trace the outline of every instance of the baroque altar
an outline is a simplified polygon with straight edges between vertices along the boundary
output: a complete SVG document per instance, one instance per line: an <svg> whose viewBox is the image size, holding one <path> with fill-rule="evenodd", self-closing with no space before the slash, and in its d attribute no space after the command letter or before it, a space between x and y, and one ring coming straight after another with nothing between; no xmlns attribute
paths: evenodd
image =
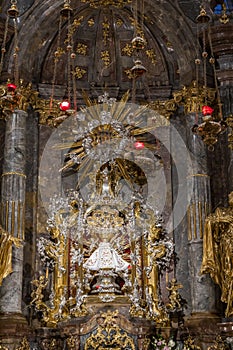
<svg viewBox="0 0 233 350"><path fill-rule="evenodd" d="M141 129L138 121L145 112L144 107L138 109L132 126L121 117L128 118L129 109L134 107L127 105L126 100L122 100L121 104L105 97L90 113L88 109L78 116L84 122L83 114L92 113L95 108L99 110L99 120L92 120L89 124L90 129L85 135L72 143L62 142L55 143L55 148L61 150L67 148L63 164L60 170L64 177L77 174L75 189L67 188L63 196L56 195L50 199L48 209L47 232L38 238L37 247L40 258L40 274L32 282L33 287L31 305L40 321L42 326L60 331L69 337L74 333L80 344L80 349L95 349L95 341L99 336L103 342L103 348L107 347L104 336L113 347L124 346L124 341L129 343L127 349L141 349L149 346L151 335L155 329L170 329L170 315L182 310L182 300L178 291L182 286L173 278L169 284L168 273L172 271L174 260L174 244L163 226L163 219L157 210L147 203L147 178L141 167L129 157L122 157L123 154L132 152L139 139L143 140L147 148L155 151L157 146L154 136L148 133L149 127L145 125ZM166 301L162 296L161 278L163 274L167 276L163 281L167 296ZM100 320L109 328L109 336L104 329ZM143 163L147 162L151 167L151 159L143 157Z"/></svg>

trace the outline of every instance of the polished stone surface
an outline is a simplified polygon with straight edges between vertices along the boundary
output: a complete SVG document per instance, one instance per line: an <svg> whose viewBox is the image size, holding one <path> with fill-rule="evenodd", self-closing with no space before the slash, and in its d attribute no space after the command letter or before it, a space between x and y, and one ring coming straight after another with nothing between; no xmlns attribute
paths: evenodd
<svg viewBox="0 0 233 350"><path fill-rule="evenodd" d="M22 244L24 237L25 203L25 196L26 178L25 173L26 151L26 118L27 114L23 111L15 110L12 114L7 117L6 125L5 140L4 159L2 179L2 195L1 197L3 222L2 223L3 228L9 232L13 236L22 240ZM21 313L23 268L23 245L19 248L13 245L12 258L12 266L13 272L4 279L0 291L0 312L8 313Z"/></svg>

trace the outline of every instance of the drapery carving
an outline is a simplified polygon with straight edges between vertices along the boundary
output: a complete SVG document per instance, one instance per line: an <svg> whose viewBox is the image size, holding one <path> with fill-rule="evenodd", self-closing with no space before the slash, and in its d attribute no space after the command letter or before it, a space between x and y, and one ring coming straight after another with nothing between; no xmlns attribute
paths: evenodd
<svg viewBox="0 0 233 350"><path fill-rule="evenodd" d="M226 317L232 316L233 314L233 262L233 191L229 195L229 208L217 208L214 213L209 215L206 220L203 243L203 261L201 271L201 273L209 273L214 282L220 286L222 292L221 299L227 305L225 313Z"/></svg>
<svg viewBox="0 0 233 350"><path fill-rule="evenodd" d="M12 247L14 243L16 247L18 247L22 244L20 244L20 239L14 237L7 232L0 226L0 286L2 283L3 279L9 275L12 271Z"/></svg>

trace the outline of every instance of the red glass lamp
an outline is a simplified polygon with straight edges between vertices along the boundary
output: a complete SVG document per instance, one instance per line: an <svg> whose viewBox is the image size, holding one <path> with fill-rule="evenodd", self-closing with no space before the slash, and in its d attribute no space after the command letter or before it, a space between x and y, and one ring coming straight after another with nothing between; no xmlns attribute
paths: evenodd
<svg viewBox="0 0 233 350"><path fill-rule="evenodd" d="M59 108L63 111L66 111L70 109L70 102L68 101L62 101L59 106L61 107Z"/></svg>
<svg viewBox="0 0 233 350"><path fill-rule="evenodd" d="M135 149L140 150L144 149L145 146L143 142L139 141L136 141L134 144Z"/></svg>
<svg viewBox="0 0 233 350"><path fill-rule="evenodd" d="M10 92L14 92L16 90L17 86L16 85L12 83L8 83L7 86L8 91Z"/></svg>

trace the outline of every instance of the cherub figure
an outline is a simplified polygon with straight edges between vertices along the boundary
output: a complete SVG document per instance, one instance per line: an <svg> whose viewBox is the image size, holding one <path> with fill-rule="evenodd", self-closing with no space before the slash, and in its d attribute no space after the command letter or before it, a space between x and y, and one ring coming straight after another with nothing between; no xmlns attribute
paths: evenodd
<svg viewBox="0 0 233 350"><path fill-rule="evenodd" d="M173 278L170 283L166 288L170 293L169 294L169 303L166 305L169 310L173 311L178 310L182 308L182 303L181 305L182 299L178 291L180 289L184 287L180 284L178 284L176 278Z"/></svg>
<svg viewBox="0 0 233 350"><path fill-rule="evenodd" d="M44 297L43 293L44 287L45 289L48 283L48 282L47 278L43 275L41 275L38 280L34 280L30 283L32 283L32 285L36 286L36 289L32 291L31 295L32 299L31 303L29 304L35 304L35 305L37 309L41 309L42 307L46 307L45 303L42 301Z"/></svg>

